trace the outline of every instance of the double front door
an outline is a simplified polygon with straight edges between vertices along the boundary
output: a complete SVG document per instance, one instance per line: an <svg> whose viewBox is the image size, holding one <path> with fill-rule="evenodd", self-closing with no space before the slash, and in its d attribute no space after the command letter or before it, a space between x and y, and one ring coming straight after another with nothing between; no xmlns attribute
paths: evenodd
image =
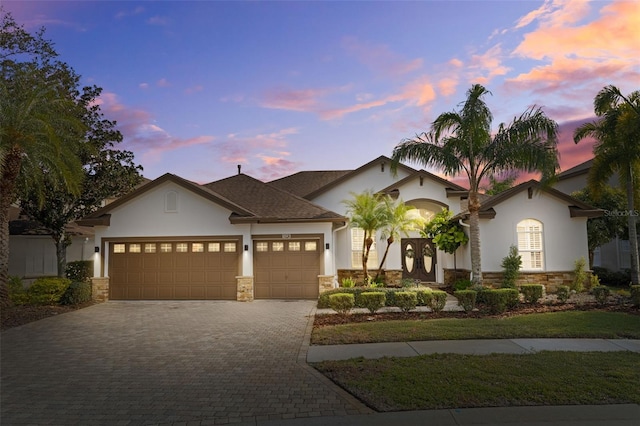
<svg viewBox="0 0 640 426"><path fill-rule="evenodd" d="M436 249L431 239L421 238L407 238L401 240L401 252L402 258L403 278L420 280L424 282L436 282Z"/></svg>

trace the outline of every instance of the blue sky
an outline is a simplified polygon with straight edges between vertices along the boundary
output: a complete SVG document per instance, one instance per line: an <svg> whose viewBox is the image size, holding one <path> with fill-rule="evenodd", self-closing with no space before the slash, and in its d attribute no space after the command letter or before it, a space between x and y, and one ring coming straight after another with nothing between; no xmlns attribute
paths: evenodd
<svg viewBox="0 0 640 426"><path fill-rule="evenodd" d="M302 170L353 169L381 155L389 156L396 143L428 128L438 114L455 109L473 83L483 84L494 94L486 99L495 117L494 129L533 105L540 105L561 127L561 163L563 170L590 158L590 143L572 144L571 133L576 124L593 118L593 97L604 85L615 84L625 93L640 89L640 1L448 1L376 2L310 1L251 2L191 1L0 1L1 5L31 32L44 25L62 58L82 76L82 83L103 87L100 103L107 118L117 121L125 139L120 148L132 150L148 179L170 172L201 183L234 175L240 163L244 173L266 181Z"/></svg>

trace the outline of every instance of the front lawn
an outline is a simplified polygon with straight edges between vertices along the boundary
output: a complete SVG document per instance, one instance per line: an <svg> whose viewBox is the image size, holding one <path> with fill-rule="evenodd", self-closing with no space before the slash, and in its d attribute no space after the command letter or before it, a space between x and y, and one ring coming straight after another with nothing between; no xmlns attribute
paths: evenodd
<svg viewBox="0 0 640 426"><path fill-rule="evenodd" d="M468 318L443 318L423 320L401 320L358 322L336 325L316 326L313 331L311 340L312 344L319 345L383 342L395 342L431 340L475 339L524 338L629 338L636 339L640 338L640 315L626 313L591 310L592 311L568 311L521 315L508 317Z"/></svg>
<svg viewBox="0 0 640 426"><path fill-rule="evenodd" d="M640 355L632 352L541 352L536 354L516 355L509 354L475 355L438 354L410 358L354 359L343 361L330 361L314 364L314 367L368 405L378 411L414 410L503 406L598 404L640 403Z"/></svg>

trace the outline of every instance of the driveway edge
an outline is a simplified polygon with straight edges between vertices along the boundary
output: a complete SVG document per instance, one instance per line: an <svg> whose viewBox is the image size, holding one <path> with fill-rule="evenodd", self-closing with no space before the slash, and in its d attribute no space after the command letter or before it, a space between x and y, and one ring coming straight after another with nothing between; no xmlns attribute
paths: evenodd
<svg viewBox="0 0 640 426"><path fill-rule="evenodd" d="M307 363L307 359L316 311L316 306L314 305L308 315L308 319L302 343L298 353L297 364L307 372L313 376L345 401L353 407L354 411L346 414L372 414L376 412L364 404L359 400L312 367Z"/></svg>

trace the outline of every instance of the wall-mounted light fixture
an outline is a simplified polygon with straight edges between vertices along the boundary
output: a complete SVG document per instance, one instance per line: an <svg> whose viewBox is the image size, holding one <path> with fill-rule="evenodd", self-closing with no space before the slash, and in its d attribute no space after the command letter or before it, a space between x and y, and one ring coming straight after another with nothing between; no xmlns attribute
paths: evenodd
<svg viewBox="0 0 640 426"><path fill-rule="evenodd" d="M94 252L97 253L101 252L100 251L100 247L99 246L95 246L94 248Z"/></svg>
<svg viewBox="0 0 640 426"><path fill-rule="evenodd" d="M244 246L244 251L248 251L249 249L249 247L246 243Z"/></svg>
<svg viewBox="0 0 640 426"><path fill-rule="evenodd" d="M325 244L325 249L328 250L330 249L330 244L328 243Z"/></svg>

